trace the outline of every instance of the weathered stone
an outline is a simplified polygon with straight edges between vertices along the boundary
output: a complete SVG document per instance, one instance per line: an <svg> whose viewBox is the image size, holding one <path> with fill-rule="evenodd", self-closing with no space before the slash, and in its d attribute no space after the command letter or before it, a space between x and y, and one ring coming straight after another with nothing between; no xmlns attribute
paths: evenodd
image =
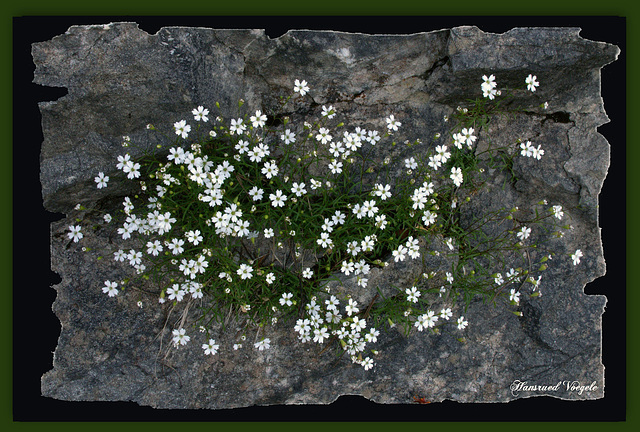
<svg viewBox="0 0 640 432"><path fill-rule="evenodd" d="M42 377L42 395L67 400L129 400L159 408L228 408L254 405L330 403L343 394L359 394L379 403L408 403L416 393L431 401L495 402L542 394L569 399L601 399L605 390L600 341L604 296L585 296L583 286L605 272L598 222L597 198L609 165L609 144L595 129L607 121L600 94L600 68L618 58L616 46L584 40L574 28L527 28L489 35L472 26L404 36L373 36L323 31L293 31L271 40L260 30L226 30L168 27L151 36L130 22L104 26L76 26L50 41L34 44L35 83L69 88L68 95L54 102L40 103L44 136L40 169L45 208L67 214L67 218L52 225L52 267L62 278L53 307L63 326L52 370ZM195 308L156 308L157 294L141 291L110 299L99 290L105 280L118 280L120 268L113 263L95 266L96 259L110 242L119 242L107 229L87 230L82 245L91 250L84 253L66 237L66 229L77 215L98 226L100 209L110 209L127 191L117 175L114 162L125 134L152 151L165 140L147 131L146 124L167 125L187 117L194 106L220 104L226 117L237 116L240 97L248 107L290 116L293 122L319 114L324 103L333 105L349 126L383 129L386 115L393 113L404 125L394 138L399 142L421 138L424 142L417 146L377 147L376 159L392 158L391 174L402 172L402 159L448 139L444 117L479 95L480 76L495 73L502 88L520 87L528 73L535 73L542 84L535 94L516 91L513 105L524 109L516 118L494 118L486 131L497 144L511 145L519 138L540 143L547 152L538 165L518 159L513 167L516 183L499 173L487 172L492 182L465 209L468 215L507 205L525 206L545 198L566 208L575 230L550 245L558 255L545 274L541 298L521 302L522 318L474 300L464 314L471 324L461 342L453 322L437 335L418 334L406 336L394 329L380 335L375 369L368 371L335 356L335 350L298 344L290 321L268 331L274 346L268 351L222 349L215 357L202 357L203 336L193 334L191 346L170 350L170 330L183 313L196 317ZM510 392L514 380L549 386L568 378L588 385L595 380L598 389L588 392L564 391ZM313 85L312 98L279 107L277 96L289 93L294 79L305 79ZM384 286L414 270L404 265L378 276ZM99 170L117 179L104 190L97 190L92 180ZM577 272L566 255L579 248L586 253ZM231 346L236 339L232 330L215 337L222 348ZM151 307L137 308L133 295ZM88 210L73 210L79 202ZM547 100L547 112L539 106Z"/></svg>

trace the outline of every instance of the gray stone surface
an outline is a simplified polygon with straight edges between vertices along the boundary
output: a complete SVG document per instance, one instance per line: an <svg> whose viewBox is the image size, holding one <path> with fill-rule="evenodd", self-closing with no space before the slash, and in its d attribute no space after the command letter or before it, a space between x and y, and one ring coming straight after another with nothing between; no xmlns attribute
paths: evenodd
<svg viewBox="0 0 640 432"><path fill-rule="evenodd" d="M32 45L36 84L68 88L68 96L40 104L44 137L41 158L41 178L45 208L68 216L51 227L52 269L61 276L53 309L63 325L52 369L42 377L42 395L65 400L125 400L160 408L198 408L215 409L274 404L327 404L344 394L358 394L378 403L409 403L416 394L430 401L497 402L544 394L565 399L596 399L604 395L604 368L601 362L601 318L606 301L605 296L586 296L583 286L606 272L598 224L598 196L609 165L609 144L595 129L608 121L600 94L600 69L617 58L619 50L613 45L581 39L577 28L523 28L493 35L471 27L400 36L375 36L324 31L293 31L271 40L260 30L226 30L168 27L151 36L132 23L118 23L106 26L75 26L53 40ZM514 138L533 139L547 151L542 161L519 160L513 165L519 181L510 184L496 174L488 188L466 208L472 214L509 203L523 205L545 198L566 208L575 230L551 246L558 256L545 274L541 298L521 302L522 318L474 300L464 314L471 324L462 339L452 323L436 336L423 333L406 336L394 329L380 336L375 368L368 371L315 345L299 345L289 322L268 331L274 346L266 351L229 349L236 335L225 333L215 337L223 348L214 358L201 355L204 336L192 333L192 344L178 350L170 348L170 331L184 312L195 317L195 308L156 307L156 294L139 291L139 298L150 307L137 308L132 292L111 300L99 290L105 280L118 280L120 267L108 261L96 266L96 257L119 241L108 229L87 230L81 244L70 243L65 231L76 217L99 224L99 210L112 208L127 191L116 175L114 162L124 134L152 149L162 140L146 131L146 124L168 125L187 116L195 105L212 106L218 100L227 117L237 115L237 100L242 97L251 109L276 110L276 95L289 94L294 79L306 79L313 87L310 98L288 104L281 112L296 120L319 113L323 104L333 104L347 125L383 129L385 116L393 112L403 125L395 140L426 138L421 146L378 148L377 158L392 157L396 173L405 157L435 145L429 138L449 130L442 118L479 94L480 76L495 73L501 88L520 86L529 72L537 75L541 85L537 93L516 92L514 103L525 110L513 119L492 121L488 131L497 143L513 142ZM562 391L510 392L510 385L516 380L548 386L567 379L585 384L597 383L595 392ZM101 170L115 178L105 190L96 190L93 178ZM580 248L586 253L579 268L575 268L566 255ZM390 270L403 274L416 270L404 267ZM395 275L377 275L382 283ZM550 104L546 112L538 106L546 101ZM88 210L73 210L79 202Z"/></svg>

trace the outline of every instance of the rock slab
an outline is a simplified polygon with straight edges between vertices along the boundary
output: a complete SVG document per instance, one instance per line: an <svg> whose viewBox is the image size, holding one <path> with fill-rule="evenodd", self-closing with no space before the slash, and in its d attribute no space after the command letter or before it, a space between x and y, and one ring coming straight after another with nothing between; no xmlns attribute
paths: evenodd
<svg viewBox="0 0 640 432"><path fill-rule="evenodd" d="M129 401L158 408L192 408L215 409L278 404L327 404L346 394L361 395L377 403L410 403L415 394L431 401L498 402L539 395L578 400L604 397L604 369L601 359L601 318L607 298L584 295L584 286L606 272L598 223L598 198L609 164L609 144L595 129L608 121L600 93L600 69L617 58L617 46L581 39L578 28L517 28L503 34L486 34L474 26L408 35L367 35L325 31L290 31L276 39L269 39L262 30L220 30L204 28L167 27L150 36L134 23L116 23L108 25L76 26L49 41L33 44L32 54L36 67L34 83L67 88L69 94L55 101L40 103L44 139L41 156L41 179L45 208L68 216L51 227L52 269L61 276L53 309L63 325L52 369L42 377L42 395L62 400ZM145 125L168 125L187 117L195 106L220 104L227 118L238 115L240 97L251 109L278 110L278 95L291 93L293 79L305 79L313 86L312 97L279 113L295 120L318 114L323 104L333 105L348 125L384 129L384 118L392 112L403 124L398 141L448 132L444 117L479 94L480 76L495 73L501 87L516 88L530 72L542 81L537 93L516 93L515 101L524 111L506 123L491 123L490 131L496 142L510 142L515 136L534 140L548 151L539 165L513 164L519 182L505 187L498 177L472 211L480 212L497 205L521 205L545 199L571 209L572 233L552 245L559 257L581 248L586 254L577 270L566 257L550 265L541 288L542 298L521 302L522 318L475 300L464 313L470 323L461 342L454 328L437 335L404 335L394 329L380 336L375 368L368 371L314 345L300 345L288 325L271 330L272 350L228 349L234 338L220 334L218 343L226 348L212 358L201 355L204 336L192 335L192 344L179 350L170 350L170 330L182 311L156 307L156 296L141 297L143 309L128 297L107 298L100 290L104 280L118 280L117 265L95 265L98 254L117 239L104 230L87 231L81 245L70 242L65 233L76 217L99 224L99 211L112 208L127 192L124 182L113 181L105 190L96 189L93 179L97 172L114 173L124 134L151 150L166 141L150 134ZM551 386L568 381L592 387L581 392L565 388L530 391L514 388L514 382ZM380 149L379 157L400 161L425 147ZM86 210L73 209L80 203Z"/></svg>

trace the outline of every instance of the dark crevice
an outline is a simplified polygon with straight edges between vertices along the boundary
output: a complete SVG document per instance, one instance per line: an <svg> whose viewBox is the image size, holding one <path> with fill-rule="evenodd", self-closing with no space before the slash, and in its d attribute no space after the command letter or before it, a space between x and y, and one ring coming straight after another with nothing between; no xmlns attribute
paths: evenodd
<svg viewBox="0 0 640 432"><path fill-rule="evenodd" d="M572 123L572 121L570 117L570 113L566 112L553 112L555 113L546 114L545 117L545 121L550 120L556 123Z"/></svg>
<svg viewBox="0 0 640 432"><path fill-rule="evenodd" d="M427 81L434 71L443 66L449 62L449 57L445 56L434 63L431 68L424 72L420 77L421 78L425 81Z"/></svg>
<svg viewBox="0 0 640 432"><path fill-rule="evenodd" d="M68 89L65 87L53 87L40 85L32 83L30 84L36 87L36 89L33 93L37 102L55 101L67 95L68 95Z"/></svg>
<svg viewBox="0 0 640 432"><path fill-rule="evenodd" d="M271 115L267 115L266 126L270 127L274 127L274 128L282 125L283 123L282 117L278 117ZM284 114L285 116L288 114Z"/></svg>

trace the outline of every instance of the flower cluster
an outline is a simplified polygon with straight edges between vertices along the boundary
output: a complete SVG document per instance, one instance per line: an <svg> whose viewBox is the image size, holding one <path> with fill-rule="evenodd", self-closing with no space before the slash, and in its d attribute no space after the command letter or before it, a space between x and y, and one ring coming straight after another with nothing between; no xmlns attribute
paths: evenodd
<svg viewBox="0 0 640 432"><path fill-rule="evenodd" d="M149 154L136 162L128 152L118 157L116 167L129 179L140 183L140 194L125 197L116 216L105 215L105 224L117 223L117 234L133 246L113 252L114 260L131 265L132 275L119 283L106 280L101 290L111 298L138 280L156 286L159 303L204 300L221 310L232 310L247 328L274 325L286 317L296 317L293 329L301 342L324 344L335 340L354 362L370 370L375 364L366 347L376 343L385 317L392 327L399 321L408 329L435 331L453 318L452 307L444 306L438 315L434 304L447 292L452 299L463 292L502 296L512 304L520 303L522 281L529 282L538 296L541 277L534 278L528 261L536 224L549 218L563 219L564 209L557 204L531 221L520 218L517 209L504 209L482 216L474 229L459 229L457 212L477 185L476 179L483 171L474 158L474 147L481 138L476 123L468 122L435 138L448 137L449 142L439 142L423 156L412 155L398 162L405 174L395 183L385 173L394 161L387 157L381 163L373 153L383 140L402 130L402 123L392 113L378 123L384 132L359 126L347 131L335 118L340 114L333 105L323 105L314 122L293 122L287 117L275 127L268 126L268 116L260 108L237 118L210 117L210 110L201 105L193 109L194 127L183 119L172 124L177 140L163 156ZM385 307L359 304L356 293L380 289L370 282L373 270L406 262L423 263L427 254L423 239L441 237L450 255L458 257L458 266L444 273L426 272L409 287L395 287L397 293L383 300ZM494 251L506 251L524 262L521 267L494 271L479 268L477 256L486 254L489 266L504 265L505 258L490 260ZM481 227L494 222L505 225L505 234L490 242L477 242ZM526 140L513 154L540 160L545 151ZM484 76L481 88L484 97L492 100L501 95L493 75ZM191 340L183 326L172 331L175 348L185 345ZM305 80L294 80L294 97L303 97L312 91ZM215 355L221 348L214 338L201 344L205 355ZM77 243L83 238L81 225L69 226L68 238ZM271 339L265 336L252 345L259 351L270 349ZM98 189L107 187L109 176L100 171L95 179ZM332 294L327 283L337 281L347 294ZM463 331L469 322L461 315L453 326ZM532 93L539 84L531 74L525 81ZM575 264L580 263L581 250L570 256ZM233 345L234 350L242 348L245 335ZM547 256L539 261L542 272ZM296 305L304 305L302 317Z"/></svg>

